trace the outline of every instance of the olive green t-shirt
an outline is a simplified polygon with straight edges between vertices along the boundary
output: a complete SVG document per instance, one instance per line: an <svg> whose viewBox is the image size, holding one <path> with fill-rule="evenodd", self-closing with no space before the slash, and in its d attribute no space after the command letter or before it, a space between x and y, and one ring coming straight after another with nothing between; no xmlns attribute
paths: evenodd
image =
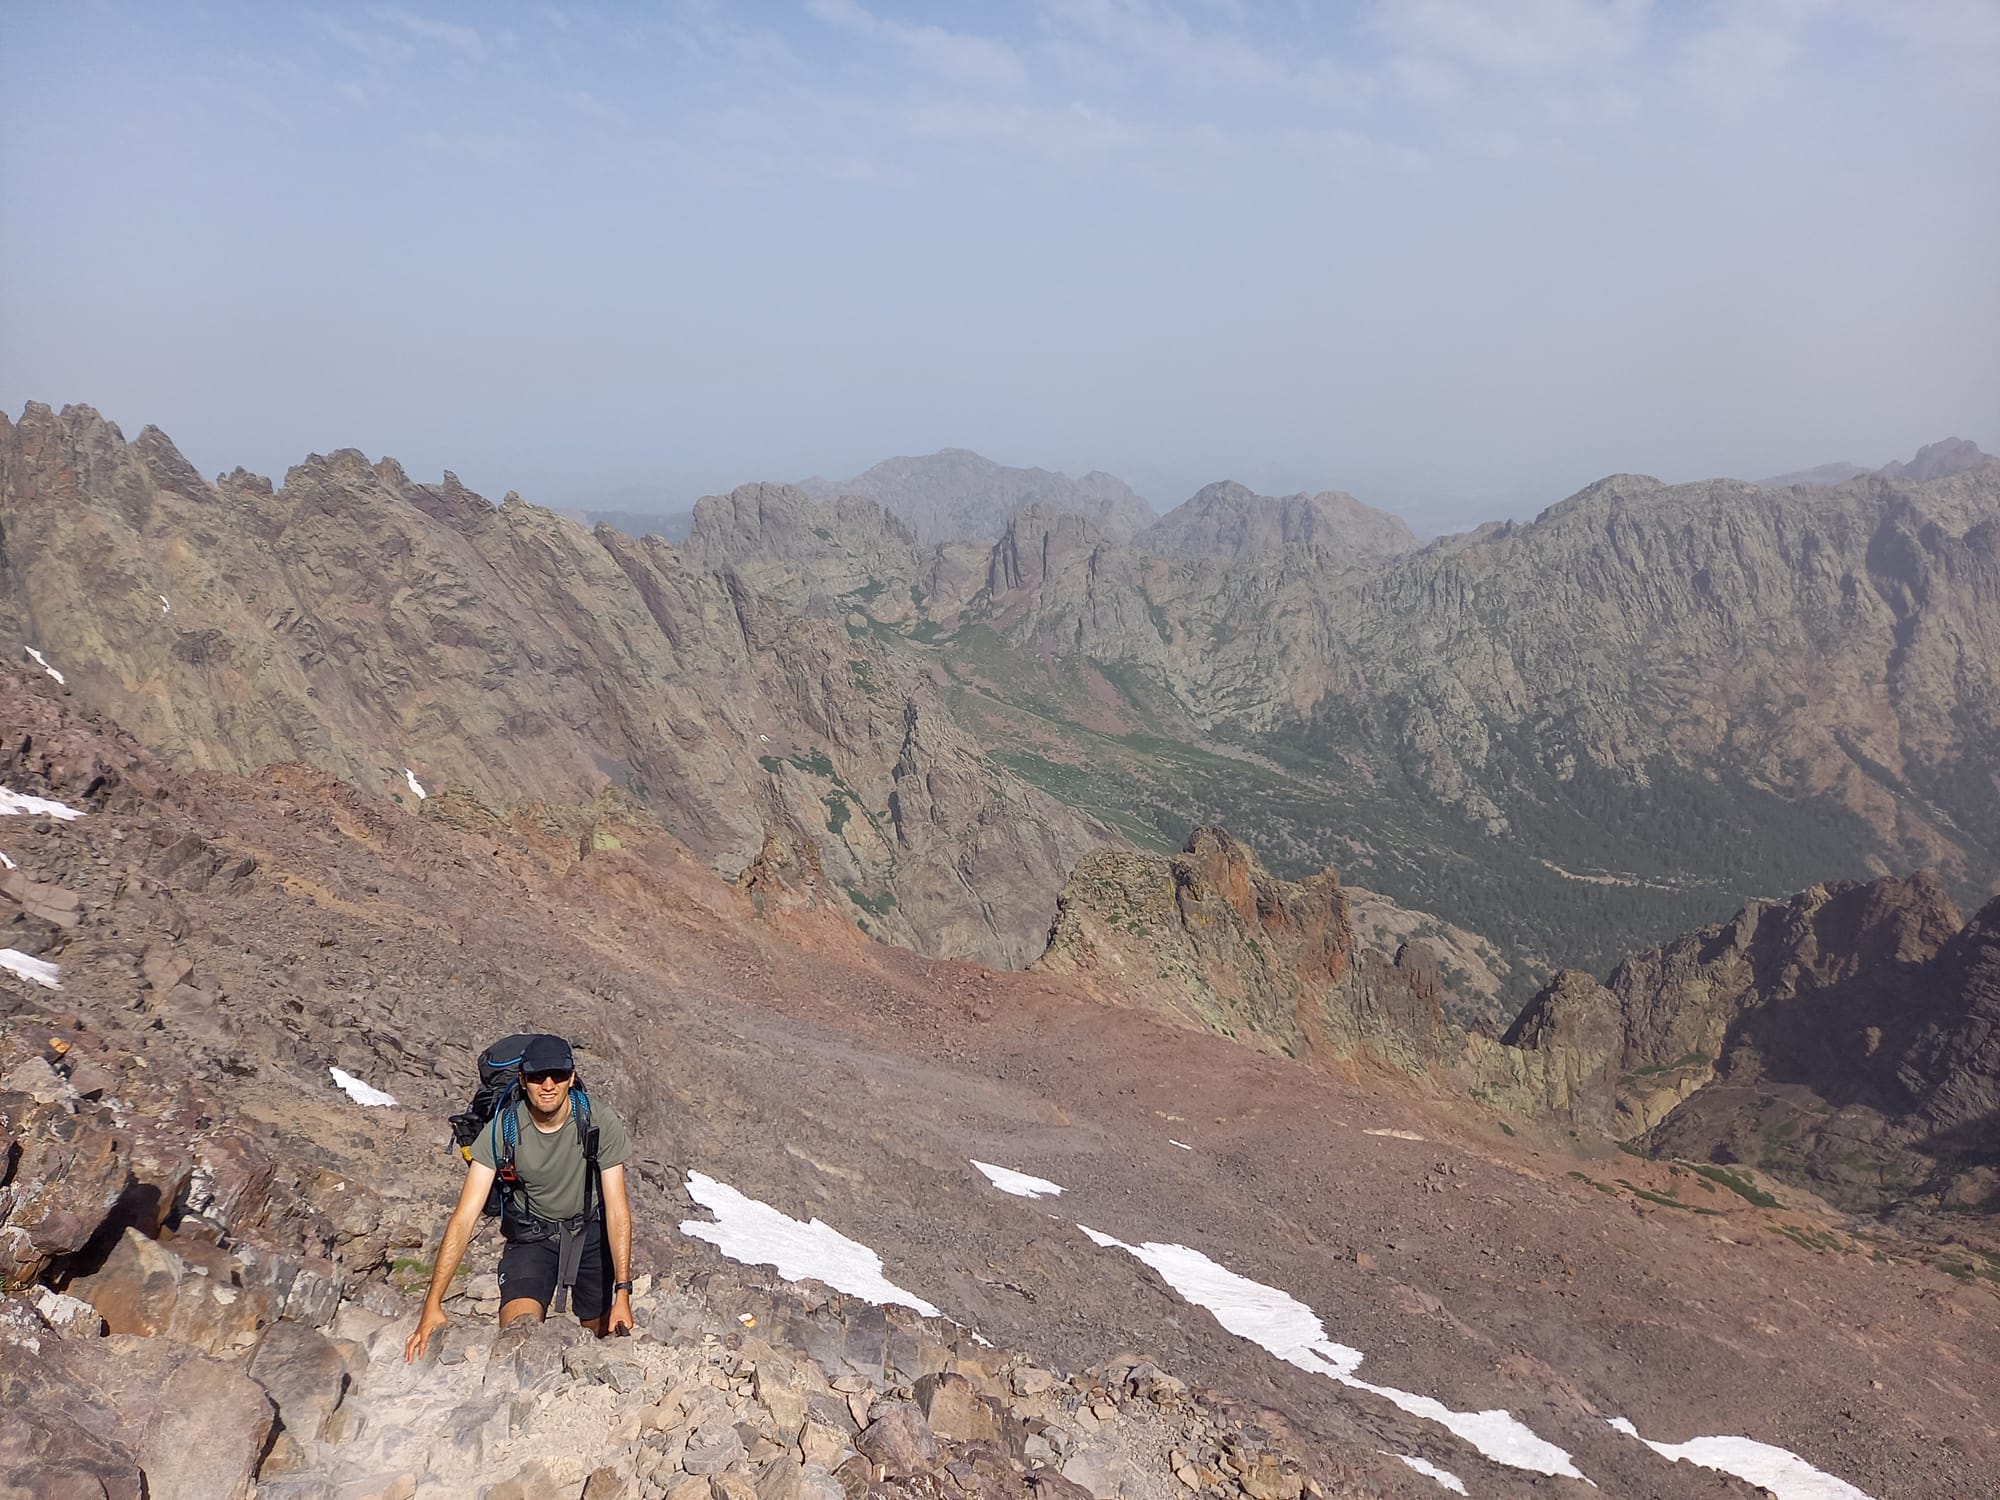
<svg viewBox="0 0 2000 1500"><path fill-rule="evenodd" d="M514 1165L524 1187L528 1210L543 1219L565 1219L583 1212L586 1174L584 1153L578 1135L573 1104L561 1128L545 1134L534 1125L526 1101L516 1103L517 1139ZM629 1135L611 1108L593 1098L590 1111L591 1123L599 1130L599 1170L625 1164L630 1154ZM496 1130L489 1123L469 1148L473 1160L496 1169Z"/></svg>

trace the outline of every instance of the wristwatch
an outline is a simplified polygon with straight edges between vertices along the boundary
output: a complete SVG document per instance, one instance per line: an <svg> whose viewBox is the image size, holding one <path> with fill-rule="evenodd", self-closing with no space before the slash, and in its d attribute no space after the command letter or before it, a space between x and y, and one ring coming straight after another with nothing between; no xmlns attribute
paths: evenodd
<svg viewBox="0 0 2000 1500"><path fill-rule="evenodd" d="M629 1293L633 1290L634 1284L631 1280L614 1282L612 1289L614 1294L621 1291Z"/></svg>

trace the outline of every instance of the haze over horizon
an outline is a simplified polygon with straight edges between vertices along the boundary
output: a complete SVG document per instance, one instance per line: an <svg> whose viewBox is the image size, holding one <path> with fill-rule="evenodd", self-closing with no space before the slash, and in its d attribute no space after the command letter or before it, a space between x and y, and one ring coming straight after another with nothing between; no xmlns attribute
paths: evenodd
<svg viewBox="0 0 2000 1500"><path fill-rule="evenodd" d="M964 446L1004 463L1119 474L1163 510L1224 476L1270 492L1343 488L1433 531L1536 510L1609 471L1750 478L1842 459L1878 465L1941 437L2000 438L2000 95L2000 7L1981 0L1766 0L1684 7L1625 0L1526 0L1505 13L1472 0L1285 7L1105 0L936 8L816 0L757 6L392 5L14 8L1 17L0 404L89 402L130 430L155 422L207 473L240 464L277 475L309 451L349 446L557 506L639 485L686 498L754 478L847 477L888 456Z"/></svg>

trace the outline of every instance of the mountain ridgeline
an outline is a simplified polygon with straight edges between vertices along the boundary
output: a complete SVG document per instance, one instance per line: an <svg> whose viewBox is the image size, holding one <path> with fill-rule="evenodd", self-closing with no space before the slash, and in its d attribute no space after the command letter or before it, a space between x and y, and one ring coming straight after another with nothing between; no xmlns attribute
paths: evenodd
<svg viewBox="0 0 2000 1500"><path fill-rule="evenodd" d="M1538 516L1420 545L1397 520L1338 493L1269 498L1223 483L1149 524L1096 475L1059 494L1046 475L947 452L955 489L924 459L870 470L892 499L759 484L699 503L685 544L581 527L510 495L500 504L345 450L299 464L280 487L240 470L209 483L153 428L130 440L90 409L33 407L0 429L0 615L17 643L41 650L79 696L185 764L241 770L301 759L389 795L453 788L493 809L624 799L732 875L777 836L788 849L813 844L831 897L876 936L942 955L1020 967L1043 952L1062 881L1092 849L1171 852L1197 824L1224 824L1288 879L1324 868L1484 939L1507 988L1470 1006L1444 970L1446 1010L1499 1026L1556 966L1604 971L1625 954L1766 896L1895 869L1935 868L1952 898L1976 906L2000 873L2000 466L1963 443L1828 487L1607 478ZM994 506L1036 492L993 533L932 540L975 491ZM905 493L929 483L937 509L913 509Z"/></svg>

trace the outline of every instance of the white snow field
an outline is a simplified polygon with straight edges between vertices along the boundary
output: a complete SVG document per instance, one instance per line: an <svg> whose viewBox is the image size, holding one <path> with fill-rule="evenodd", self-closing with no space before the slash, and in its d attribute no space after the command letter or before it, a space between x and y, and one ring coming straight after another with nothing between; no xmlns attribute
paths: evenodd
<svg viewBox="0 0 2000 1500"><path fill-rule="evenodd" d="M689 1196L714 1215L714 1222L687 1220L679 1225L681 1233L713 1243L724 1255L744 1263L772 1265L785 1280L816 1279L837 1290L876 1303L908 1306L924 1316L943 1316L938 1308L886 1279L879 1254L840 1233L816 1218L805 1224L700 1172L687 1174Z"/></svg>
<svg viewBox="0 0 2000 1500"><path fill-rule="evenodd" d="M988 1178L993 1186L1008 1194L1028 1198L1054 1197L1065 1191L1061 1186L1042 1178L975 1160L970 1163Z"/></svg>
<svg viewBox="0 0 2000 1500"><path fill-rule="evenodd" d="M1645 1439L1628 1419L1614 1418L1609 1424L1620 1432L1639 1439L1656 1452L1673 1461L1684 1461L1737 1477L1770 1492L1780 1500L1872 1500L1865 1493L1849 1483L1816 1468L1789 1450L1740 1436L1700 1436L1676 1445Z"/></svg>
<svg viewBox="0 0 2000 1500"><path fill-rule="evenodd" d="M428 794L425 788L421 785L413 771L405 766L404 773L410 790L421 801L426 799Z"/></svg>
<svg viewBox="0 0 2000 1500"><path fill-rule="evenodd" d="M43 653L32 647L24 647L27 653L43 670L47 674L61 685L66 685L66 678L62 673L50 665Z"/></svg>
<svg viewBox="0 0 2000 1500"><path fill-rule="evenodd" d="M329 1066L328 1071L335 1084L357 1104L367 1107L387 1107L396 1105L397 1101L392 1095L377 1089L338 1068Z"/></svg>
<svg viewBox="0 0 2000 1500"><path fill-rule="evenodd" d="M1413 1470L1433 1479L1446 1490L1463 1495L1467 1493L1464 1483L1454 1474L1418 1456L1399 1454L1388 1454Z"/></svg>
<svg viewBox="0 0 2000 1500"><path fill-rule="evenodd" d="M1078 1226L1099 1246L1121 1248L1155 1269L1185 1299L1208 1310L1225 1329L1256 1344L1297 1367L1383 1397L1409 1413L1444 1426L1494 1462L1532 1472L1585 1479L1567 1451L1543 1439L1504 1409L1460 1413L1433 1399L1362 1381L1354 1376L1363 1359L1362 1351L1330 1341L1319 1318L1304 1304L1284 1292L1240 1276L1187 1246L1155 1243L1133 1246L1082 1225Z"/></svg>
<svg viewBox="0 0 2000 1500"><path fill-rule="evenodd" d="M0 815L43 816L70 822L85 815L82 811L61 802L19 793L0 786Z"/></svg>
<svg viewBox="0 0 2000 1500"><path fill-rule="evenodd" d="M0 950L0 967L28 981L50 989L60 989L59 965L9 947Z"/></svg>

